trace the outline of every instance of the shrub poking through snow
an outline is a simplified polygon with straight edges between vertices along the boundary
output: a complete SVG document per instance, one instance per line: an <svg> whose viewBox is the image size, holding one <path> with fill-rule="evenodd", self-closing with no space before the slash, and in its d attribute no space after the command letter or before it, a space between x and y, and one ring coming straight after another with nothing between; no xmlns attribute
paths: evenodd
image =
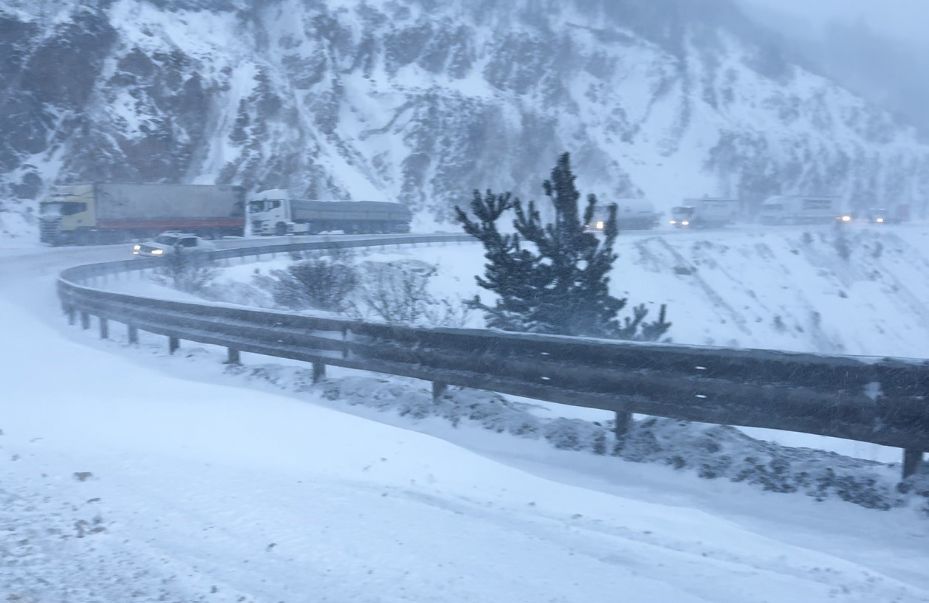
<svg viewBox="0 0 929 603"><path fill-rule="evenodd" d="M352 256L348 252L337 250L331 254L312 257L296 262L285 269L272 272L270 276L270 283L273 300L279 306L293 310L317 309L338 312L346 310L351 304L350 296L359 284L359 273L352 263Z"/></svg>
<svg viewBox="0 0 929 603"><path fill-rule="evenodd" d="M429 285L437 270L435 266L418 260L392 262L364 262L361 267L361 278L350 313L354 317L361 319L372 319L390 323L424 326L461 326L466 323L468 309L461 303L456 304L446 299L440 299L431 294Z"/></svg>
<svg viewBox="0 0 929 603"><path fill-rule="evenodd" d="M167 255L162 266L156 270L153 279L156 282L190 294L202 294L214 280L216 271L204 254L186 252L183 247L177 247L174 253Z"/></svg>

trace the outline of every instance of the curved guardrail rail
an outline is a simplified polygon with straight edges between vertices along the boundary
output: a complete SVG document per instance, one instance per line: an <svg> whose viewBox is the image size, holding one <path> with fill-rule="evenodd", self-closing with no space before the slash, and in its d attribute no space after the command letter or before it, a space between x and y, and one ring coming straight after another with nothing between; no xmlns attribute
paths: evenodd
<svg viewBox="0 0 929 603"><path fill-rule="evenodd" d="M111 275L158 267L161 259L132 260L79 266L62 272L57 283L62 306L73 325L79 315L83 328L90 328L90 316L98 316L101 336L108 337L110 320L128 324L129 341L136 342L138 329L167 336L173 352L181 339L228 347L229 361L237 362L242 351L311 362L315 381L324 375L326 364L430 380L438 397L449 384L616 412L617 437L622 438L633 412L712 423L788 430L903 448L903 478L916 472L929 445L929 361L820 355L763 350L743 350L577 338L482 330L421 328L291 314L285 312L144 298L104 290L90 285ZM400 237L294 243L222 250L208 255L213 260L301 251L393 245L471 241L466 235L412 235Z"/></svg>

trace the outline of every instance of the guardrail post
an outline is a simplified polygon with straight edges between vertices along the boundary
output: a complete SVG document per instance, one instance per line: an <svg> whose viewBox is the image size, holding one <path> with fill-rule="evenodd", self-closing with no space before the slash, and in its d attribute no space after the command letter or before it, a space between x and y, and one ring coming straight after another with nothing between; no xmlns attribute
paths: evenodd
<svg viewBox="0 0 929 603"><path fill-rule="evenodd" d="M80 314L81 324L82 330L86 330L90 328L90 317L87 311L81 311Z"/></svg>
<svg viewBox="0 0 929 603"><path fill-rule="evenodd" d="M172 354L179 349L179 339L173 336L169 336L169 353Z"/></svg>
<svg viewBox="0 0 929 603"><path fill-rule="evenodd" d="M325 378L326 372L326 365L321 362L312 362L312 382L315 384L319 382Z"/></svg>
<svg viewBox="0 0 929 603"><path fill-rule="evenodd" d="M108 339L108 332L109 334L108 326L108 322L106 318L100 316L98 317L99 325L99 334L101 339Z"/></svg>
<svg viewBox="0 0 929 603"><path fill-rule="evenodd" d="M632 413L628 411L615 411L615 421L614 432L617 443L621 445L625 438L627 436L632 424Z"/></svg>
<svg viewBox="0 0 929 603"><path fill-rule="evenodd" d="M237 365L241 364L240 350L229 347L227 349L227 357L226 364L233 365Z"/></svg>
<svg viewBox="0 0 929 603"><path fill-rule="evenodd" d="M903 454L903 463L902 476L904 480L918 471L922 463L923 457L923 450L904 449Z"/></svg>
<svg viewBox="0 0 929 603"><path fill-rule="evenodd" d="M127 324L127 332L128 340L130 344L138 344L138 328L130 324Z"/></svg>
<svg viewBox="0 0 929 603"><path fill-rule="evenodd" d="M446 394L448 387L447 383L436 381L432 381L432 396L433 402L437 402Z"/></svg>

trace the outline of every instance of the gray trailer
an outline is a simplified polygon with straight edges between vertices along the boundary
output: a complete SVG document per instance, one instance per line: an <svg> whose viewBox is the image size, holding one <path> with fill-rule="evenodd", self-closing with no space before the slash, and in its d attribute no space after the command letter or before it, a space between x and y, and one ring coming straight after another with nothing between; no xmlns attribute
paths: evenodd
<svg viewBox="0 0 929 603"><path fill-rule="evenodd" d="M94 183L56 186L47 197L40 202L40 235L43 242L54 244L115 242L154 236L165 230L190 232L206 237L244 234L244 191L240 186L223 185Z"/></svg>
<svg viewBox="0 0 929 603"><path fill-rule="evenodd" d="M253 235L317 234L322 232L339 231L347 233L409 233L412 214L406 206L398 203L370 201L319 201L288 199L286 191L274 190L257 193L248 203Z"/></svg>

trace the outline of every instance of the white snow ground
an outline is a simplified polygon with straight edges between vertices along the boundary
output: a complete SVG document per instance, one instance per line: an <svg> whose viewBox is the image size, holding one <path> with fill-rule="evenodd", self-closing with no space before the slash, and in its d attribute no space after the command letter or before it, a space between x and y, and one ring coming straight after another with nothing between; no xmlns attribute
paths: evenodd
<svg viewBox="0 0 929 603"><path fill-rule="evenodd" d="M331 410L315 391L296 397L228 386L181 358L130 350L67 326L58 312L52 286L55 272L66 265L122 257L123 249L97 248L0 255L0 331L5 335L0 360L0 501L0 593L8 600L43 601L615 601L929 601L929 524L910 509L876 512L845 503L758 492L744 485L702 480L661 466L631 464L483 432L456 435L463 444Z"/></svg>

